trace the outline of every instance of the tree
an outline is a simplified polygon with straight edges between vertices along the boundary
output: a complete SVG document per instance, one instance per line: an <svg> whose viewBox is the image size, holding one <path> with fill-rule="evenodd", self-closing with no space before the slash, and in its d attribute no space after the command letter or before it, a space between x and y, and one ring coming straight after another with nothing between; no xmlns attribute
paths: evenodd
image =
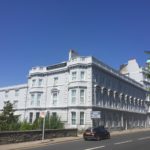
<svg viewBox="0 0 150 150"><path fill-rule="evenodd" d="M64 128L64 124L63 124L60 119L57 115L55 116L56 115L52 116L54 115L50 116L48 123L48 126L47 124L46 128L53 129L60 129Z"/></svg>
<svg viewBox="0 0 150 150"><path fill-rule="evenodd" d="M14 113L13 104L8 101L7 101L3 103L5 104L4 105L2 113L0 115L0 131L15 130L17 130L18 129L20 125L18 121L19 120L19 116L14 115Z"/></svg>

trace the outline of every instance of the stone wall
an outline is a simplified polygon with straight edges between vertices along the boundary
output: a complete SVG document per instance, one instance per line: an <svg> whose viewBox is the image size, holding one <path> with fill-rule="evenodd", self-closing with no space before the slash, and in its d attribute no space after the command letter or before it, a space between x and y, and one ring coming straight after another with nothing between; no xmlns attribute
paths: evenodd
<svg viewBox="0 0 150 150"><path fill-rule="evenodd" d="M18 131L0 132L0 144L7 144L12 143L25 142L30 141L41 140L42 138L42 131L40 130L35 130L31 131ZM62 137L77 136L77 129L58 129L54 130L45 130L45 139L55 138L58 137Z"/></svg>

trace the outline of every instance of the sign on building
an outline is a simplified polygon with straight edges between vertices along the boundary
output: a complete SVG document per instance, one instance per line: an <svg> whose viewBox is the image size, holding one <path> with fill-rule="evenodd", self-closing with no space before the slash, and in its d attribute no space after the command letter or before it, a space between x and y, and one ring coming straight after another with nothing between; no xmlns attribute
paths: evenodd
<svg viewBox="0 0 150 150"><path fill-rule="evenodd" d="M91 117L92 119L101 118L101 111L91 111Z"/></svg>
<svg viewBox="0 0 150 150"><path fill-rule="evenodd" d="M43 118L44 118L46 114L45 110L44 112L40 112L40 117Z"/></svg>

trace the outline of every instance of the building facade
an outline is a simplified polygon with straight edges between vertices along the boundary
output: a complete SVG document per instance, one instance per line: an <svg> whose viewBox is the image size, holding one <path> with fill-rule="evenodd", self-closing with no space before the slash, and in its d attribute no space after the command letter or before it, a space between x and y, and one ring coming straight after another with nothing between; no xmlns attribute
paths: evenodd
<svg viewBox="0 0 150 150"><path fill-rule="evenodd" d="M137 59L132 59L130 60L129 60L127 64L121 65L120 69L120 73L131 78L136 81L140 83L144 86L147 91L146 101L145 104L146 102L147 112L147 121L149 125L150 119L150 92L150 62L149 58L146 62L146 65L144 67L140 67L136 60Z"/></svg>
<svg viewBox="0 0 150 150"><path fill-rule="evenodd" d="M142 84L137 82L132 79L121 74L117 71L91 56L87 57L82 57L72 50L69 53L69 60L55 65L43 67L34 67L29 71L28 84L4 88L0 88L0 108L2 111L3 105L3 101L9 100L14 103L15 108L17 114L20 114L20 120L26 120L31 123L40 116L40 112L46 112L50 115L58 115L64 123L66 128L73 128L84 129L90 126L99 125L105 125L107 128L116 130L119 129L125 129L137 127L146 127L150 126L150 122L148 119L148 109L146 101L147 92ZM91 117L93 112L98 112L100 113L99 117ZM18 97L14 95L18 93Z"/></svg>
<svg viewBox="0 0 150 150"><path fill-rule="evenodd" d="M140 67L136 60L137 59L133 59L129 60L127 64L124 64L120 66L120 73L131 78L140 83L143 85L144 85L145 88L149 89L150 87L150 78L148 78L147 74L150 74L148 67L149 63L147 62L146 61L146 66L144 67Z"/></svg>

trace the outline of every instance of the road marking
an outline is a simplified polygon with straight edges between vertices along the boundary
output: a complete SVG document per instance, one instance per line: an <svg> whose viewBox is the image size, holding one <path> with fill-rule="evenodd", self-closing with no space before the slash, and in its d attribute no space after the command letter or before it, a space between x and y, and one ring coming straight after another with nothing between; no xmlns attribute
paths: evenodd
<svg viewBox="0 0 150 150"><path fill-rule="evenodd" d="M150 139L150 137L143 137L141 138L137 139L140 140Z"/></svg>
<svg viewBox="0 0 150 150"><path fill-rule="evenodd" d="M106 146L98 146L100 147L96 147L85 149L83 150L93 150L101 148L104 148Z"/></svg>
<svg viewBox="0 0 150 150"><path fill-rule="evenodd" d="M132 142L132 140L127 140L129 141L124 141L116 143L113 144L117 145L127 143Z"/></svg>

